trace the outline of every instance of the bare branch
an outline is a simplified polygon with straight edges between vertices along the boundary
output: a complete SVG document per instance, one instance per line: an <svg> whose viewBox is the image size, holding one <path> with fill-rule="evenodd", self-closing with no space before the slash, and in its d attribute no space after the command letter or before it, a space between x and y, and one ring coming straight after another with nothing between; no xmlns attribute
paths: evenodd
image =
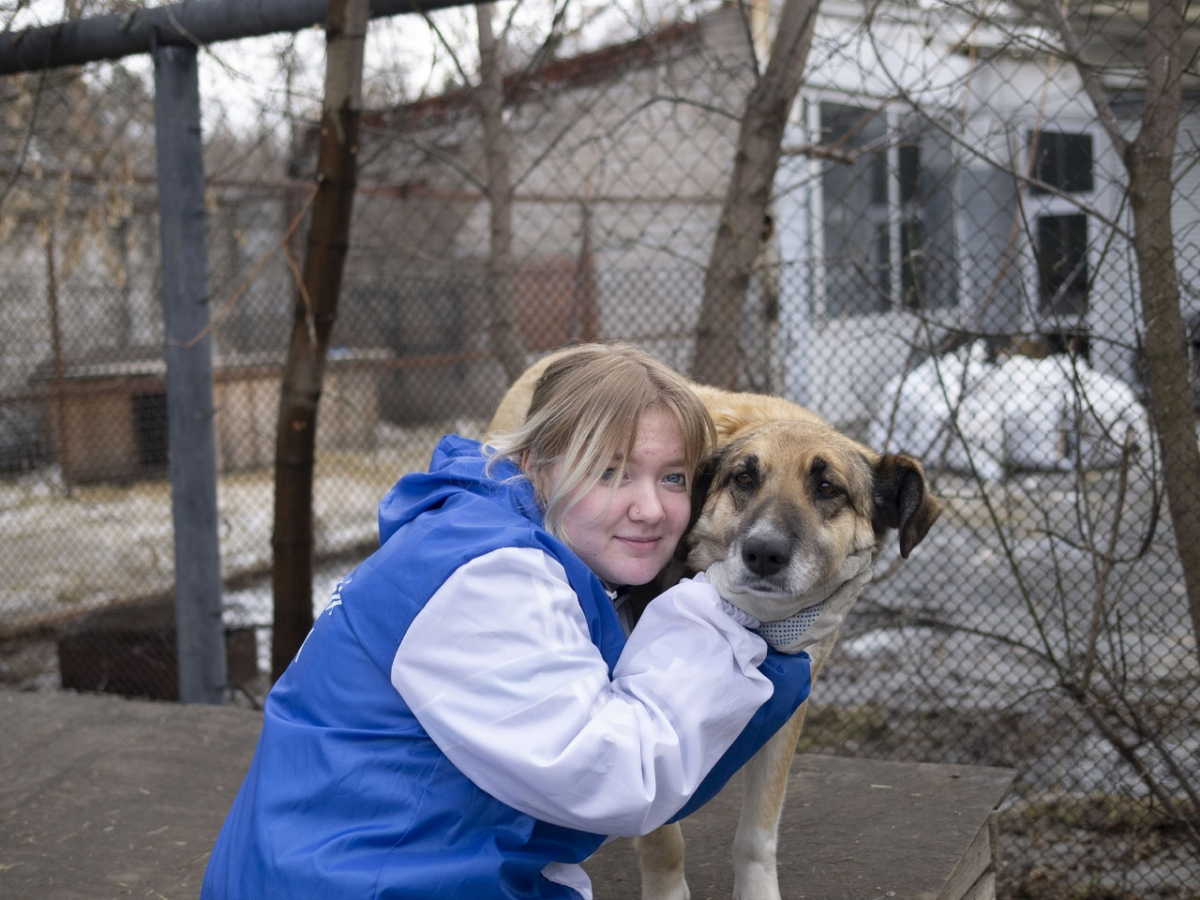
<svg viewBox="0 0 1200 900"><path fill-rule="evenodd" d="M1064 11L1065 3L1061 0L1041 0L1041 7L1051 21L1067 52L1080 74L1086 94L1092 103L1102 126L1118 154L1124 158L1128 143L1112 110L1107 92L1094 68L1085 62L1083 47Z"/></svg>

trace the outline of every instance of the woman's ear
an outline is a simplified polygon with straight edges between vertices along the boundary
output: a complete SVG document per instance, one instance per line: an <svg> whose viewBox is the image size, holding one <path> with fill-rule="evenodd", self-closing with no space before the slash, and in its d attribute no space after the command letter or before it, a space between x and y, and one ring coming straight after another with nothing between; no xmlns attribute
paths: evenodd
<svg viewBox="0 0 1200 900"><path fill-rule="evenodd" d="M536 465L532 451L528 449L522 453L519 466L521 471L531 483L539 502L544 505L547 501L548 494L546 490L545 478L546 474L544 470Z"/></svg>

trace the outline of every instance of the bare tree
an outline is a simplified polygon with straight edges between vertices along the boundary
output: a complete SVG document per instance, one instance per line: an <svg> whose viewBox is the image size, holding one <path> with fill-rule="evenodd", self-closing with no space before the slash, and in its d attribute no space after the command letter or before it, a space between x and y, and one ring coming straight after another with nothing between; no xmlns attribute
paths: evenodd
<svg viewBox="0 0 1200 900"><path fill-rule="evenodd" d="M482 4L476 7L480 57L479 85L476 91L476 100L480 113L484 134L484 148L489 206L490 240L486 291L491 320L490 335L491 348L501 363L509 380L515 382L526 366L525 352L515 320L513 285L514 270L512 209L513 193L508 138L503 119L504 102L503 41L496 38L493 28L494 5Z"/></svg>
<svg viewBox="0 0 1200 900"><path fill-rule="evenodd" d="M1140 316L1130 316L1149 381L1148 411L1157 433L1156 449L1131 428L1104 426L1105 439L1119 450L1120 462L1099 465L1082 451L1083 432L1105 402L1082 347L1046 359L1068 382L1065 402L1072 409L1059 468L1071 471L1071 502L1062 502L1043 489L1043 473L1015 479L983 472L979 419L964 398L988 382L976 376L1006 367L1005 353L1024 356L1026 337L981 325L991 294L975 307L976 324L951 333L965 344L1007 344L993 362L968 363L968 356L935 355L923 372L937 371L931 397L944 405L948 416L931 457L942 462L945 447L956 445L977 482L979 537L1003 557L1009 591L1019 596L1021 627L985 625L978 609L907 616L907 622L941 626L1012 649L1047 676L1040 686L1119 764L1112 768L1129 773L1191 854L1200 848L1200 788L1193 752L1195 679L1175 674L1189 662L1176 660L1165 674L1159 656L1177 643L1185 615L1170 589L1141 593L1134 573L1183 571L1192 634L1199 636L1196 535L1200 533L1200 464L1183 314L1185 300L1175 248L1179 232L1171 203L1181 200L1176 175L1184 170L1176 142L1182 116L1182 76L1192 66L1184 51L1186 7L1176 0L1152 0L1143 23L1132 10L1115 21L1106 15L1098 33L1081 36L1093 6L1064 7L1053 0L1041 0L1032 11L1042 27L1011 18L986 22L1018 47L1043 39L1047 89L1055 75L1070 86L1075 71L1123 172L1113 171L1112 193L1130 221L1096 207L1088 189L1077 195L1047 182L1091 170L1092 160L1063 163L1053 179L1034 164L1040 142L1070 128L1038 116L1037 125L1004 146L1011 148L1028 139L1029 156L989 158L935 101L923 108L897 74L890 76L895 98L938 122L939 137L955 139L962 157L995 167L993 185L1004 182L1012 189L994 232L1000 252L993 287L1009 277L1015 247L1029 249L1042 273L1057 266L1065 284L1081 267L1091 266L1089 279L1128 263L1140 302ZM1040 246L1034 192L1102 225L1091 260L1070 262L1064 248ZM1139 73L1140 122L1120 118L1107 76ZM1089 317L1085 307L1074 324L1091 340L1091 349L1121 341L1094 306ZM1170 539L1156 540L1163 493L1174 525ZM941 336L936 315L927 316L928 351L936 354ZM1049 316L1025 318L1025 328L1054 328ZM1063 424L1035 420L1022 425L1046 432ZM1039 549L1031 555L1020 543L1031 537ZM1034 293L1026 308L1049 302ZM1130 285L1121 283L1111 293L1121 297ZM989 210L1001 205L985 197L981 205ZM1017 510L1031 511L1023 525ZM1183 153L1194 162L1194 145ZM1143 603L1154 612L1140 616Z"/></svg>
<svg viewBox="0 0 1200 900"><path fill-rule="evenodd" d="M487 330L489 347L501 364L509 381L515 380L526 366L525 352L515 318L513 283L514 272L512 207L513 201L513 183L508 135L503 116L506 101L504 68L511 16L498 36L494 29L495 5L486 3L476 5L475 10L479 71L475 84L451 38L445 34L432 17L426 14L426 21L450 57L459 79L478 113L483 133L483 178L478 185L487 197L489 210L489 242L485 295L488 318Z"/></svg>
<svg viewBox="0 0 1200 900"><path fill-rule="evenodd" d="M495 4L478 4L475 9L479 56L478 78L475 86L452 42L428 15L427 22L451 57L459 79L470 92L471 101L478 112L483 134L483 161L485 176L481 186L489 203L489 242L485 293L488 315L488 343L510 382L516 380L527 365L526 349L518 325L514 288L515 262L513 247L513 224L514 178L509 136L503 117L511 85L517 85L543 65L561 37L566 3L551 4L553 14L543 41L530 54L521 71L505 74L506 58L515 17L522 4L514 4L498 35L494 28Z"/></svg>
<svg viewBox="0 0 1200 900"><path fill-rule="evenodd" d="M1173 167L1182 106L1183 47L1186 0L1149 0L1145 30L1145 97L1139 130L1131 141L1123 133L1098 73L1086 60L1085 49L1064 9L1052 0L1043 0L1043 12L1053 23L1067 51L1080 68L1084 85L1107 135L1124 164L1129 180L1127 191L1133 218L1133 242L1142 312L1143 345L1150 388L1150 407L1161 442L1169 507L1187 590L1189 612L1200 655L1200 550L1195 537L1200 534L1200 451L1197 446L1196 428L1172 222Z"/></svg>
<svg viewBox="0 0 1200 900"><path fill-rule="evenodd" d="M312 497L317 416L329 338L336 319L342 277L348 246L356 181L364 47L370 11L368 0L331 0L326 28L327 60L317 167L317 190L312 209L303 275L299 286L292 331L282 383L277 434L273 544L274 627L272 649L272 675L277 679L298 650L312 625L313 529Z"/></svg>
<svg viewBox="0 0 1200 900"><path fill-rule="evenodd" d="M769 232L768 214L784 129L804 74L820 0L786 0L781 10L766 69L750 91L740 123L734 164L706 274L692 373L700 381L727 388L736 388L740 369L739 330L729 325L739 321L753 269Z"/></svg>

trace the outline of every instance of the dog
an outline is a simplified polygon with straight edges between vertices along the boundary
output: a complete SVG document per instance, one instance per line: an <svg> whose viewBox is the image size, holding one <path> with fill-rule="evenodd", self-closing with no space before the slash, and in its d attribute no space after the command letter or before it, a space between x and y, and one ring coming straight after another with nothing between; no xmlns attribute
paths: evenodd
<svg viewBox="0 0 1200 900"><path fill-rule="evenodd" d="M693 521L676 557L654 586L660 590L690 574L704 570L726 599L766 622L798 612L797 599L831 578L850 554L868 551L877 558L887 533L896 530L904 559L924 538L942 511L942 503L929 491L921 462L905 454L881 453L847 437L811 411L783 399L692 384L716 425L717 445L695 485ZM790 720L743 768L744 802L733 845L734 900L778 900L777 835L790 766L808 707L807 700ZM677 822L636 840L644 900L687 900L682 830ZM551 354L529 368L505 394L489 426L488 435L514 430L523 422L538 378L556 355ZM813 680L836 644L837 629L808 648Z"/></svg>

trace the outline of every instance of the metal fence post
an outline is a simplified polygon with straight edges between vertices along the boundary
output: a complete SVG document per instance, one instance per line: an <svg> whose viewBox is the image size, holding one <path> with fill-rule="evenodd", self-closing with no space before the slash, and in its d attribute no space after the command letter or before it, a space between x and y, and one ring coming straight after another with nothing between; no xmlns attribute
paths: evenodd
<svg viewBox="0 0 1200 900"><path fill-rule="evenodd" d="M169 463L172 492L176 585L175 607L180 701L223 704L227 678L221 603L221 584L218 530L216 452L213 391L207 263L205 189L201 139L197 49L193 46L157 44L152 51L155 70L155 103L165 337Z"/></svg>

